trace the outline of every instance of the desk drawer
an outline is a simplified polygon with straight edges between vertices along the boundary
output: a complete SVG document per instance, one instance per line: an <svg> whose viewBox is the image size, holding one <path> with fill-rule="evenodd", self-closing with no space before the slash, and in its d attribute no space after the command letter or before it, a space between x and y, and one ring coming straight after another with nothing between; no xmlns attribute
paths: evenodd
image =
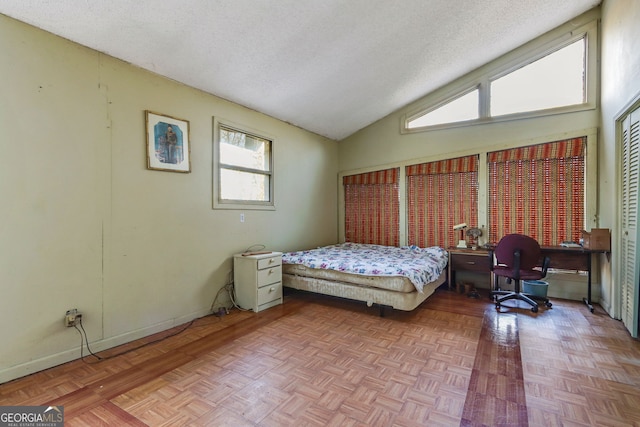
<svg viewBox="0 0 640 427"><path fill-rule="evenodd" d="M490 272L490 267L489 258L487 254L479 255L451 254L450 263L451 261L451 268L455 270L477 271L480 272Z"/></svg>

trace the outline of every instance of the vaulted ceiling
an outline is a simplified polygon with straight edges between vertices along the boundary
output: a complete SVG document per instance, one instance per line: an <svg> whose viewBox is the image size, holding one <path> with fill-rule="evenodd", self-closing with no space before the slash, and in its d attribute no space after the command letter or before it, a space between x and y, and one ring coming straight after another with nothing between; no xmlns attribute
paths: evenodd
<svg viewBox="0 0 640 427"><path fill-rule="evenodd" d="M598 5L599 0L203 0L1 0L1 13L161 75L213 94L332 139L340 140L415 100Z"/></svg>

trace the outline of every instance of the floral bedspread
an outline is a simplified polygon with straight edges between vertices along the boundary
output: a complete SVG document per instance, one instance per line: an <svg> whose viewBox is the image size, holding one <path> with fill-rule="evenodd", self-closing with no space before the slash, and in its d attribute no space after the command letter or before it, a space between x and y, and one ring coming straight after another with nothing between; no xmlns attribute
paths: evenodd
<svg viewBox="0 0 640 427"><path fill-rule="evenodd" d="M416 246L395 247L352 243L344 243L310 250L283 253L282 260L283 264L301 264L313 269L327 269L363 275L404 276L410 280L418 291L422 293L424 285L438 278L446 266L448 259L447 251L440 247L421 248Z"/></svg>

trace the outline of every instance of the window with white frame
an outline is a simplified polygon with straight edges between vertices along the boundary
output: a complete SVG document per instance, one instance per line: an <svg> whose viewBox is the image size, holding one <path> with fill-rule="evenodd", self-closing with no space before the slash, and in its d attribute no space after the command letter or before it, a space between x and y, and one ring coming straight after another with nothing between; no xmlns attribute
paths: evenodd
<svg viewBox="0 0 640 427"><path fill-rule="evenodd" d="M403 116L401 129L403 133L409 133L449 127L464 126L482 122L525 118L596 108L597 46L597 24L592 22L579 29L562 34L552 41L540 42L540 46L527 47L523 56L520 51L507 55L502 59L471 74L468 80L453 85L454 89L446 95L433 97L419 108Z"/></svg>
<svg viewBox="0 0 640 427"><path fill-rule="evenodd" d="M214 163L216 171L214 175L214 208L265 209L273 208L274 204L273 191L273 139L229 125L222 123L214 122L214 142L217 159Z"/></svg>
<svg viewBox="0 0 640 427"><path fill-rule="evenodd" d="M583 104L585 100L585 58L586 36L554 52L505 75L490 81L490 115L496 116L534 111Z"/></svg>
<svg viewBox="0 0 640 427"><path fill-rule="evenodd" d="M479 92L477 88L469 92L463 94L450 101L446 101L444 104L435 106L434 109L407 122L407 128L418 128L442 124L460 122L477 119L479 118Z"/></svg>

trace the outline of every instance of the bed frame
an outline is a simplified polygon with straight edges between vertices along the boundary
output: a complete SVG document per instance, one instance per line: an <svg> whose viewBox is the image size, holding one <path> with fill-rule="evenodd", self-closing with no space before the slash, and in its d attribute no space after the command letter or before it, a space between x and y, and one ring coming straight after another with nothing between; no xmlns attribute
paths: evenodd
<svg viewBox="0 0 640 427"><path fill-rule="evenodd" d="M436 280L424 286L422 294L416 290L406 292L384 289L358 284L313 277L309 277L293 274L283 273L283 286L290 288L365 302L370 307L374 304L380 305L380 316L384 318L384 307L391 307L398 310L409 311L414 309L435 292L438 287L445 282L446 278L446 268Z"/></svg>

